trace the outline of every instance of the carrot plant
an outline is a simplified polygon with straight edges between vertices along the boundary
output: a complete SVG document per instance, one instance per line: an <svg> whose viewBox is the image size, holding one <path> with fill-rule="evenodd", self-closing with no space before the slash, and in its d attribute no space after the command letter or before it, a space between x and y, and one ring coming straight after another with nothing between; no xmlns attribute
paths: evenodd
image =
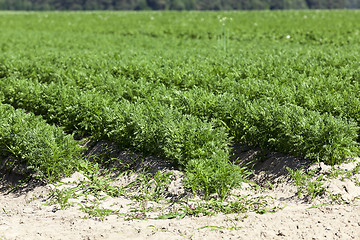
<svg viewBox="0 0 360 240"><path fill-rule="evenodd" d="M21 165L26 167L23 173L25 176L32 172L40 175L51 181L62 176L67 175L77 169L81 150L77 142L73 140L72 136L64 133L62 129L48 124L40 117L35 116L31 113L27 113L22 110L14 110L11 106L7 105L1 104L0 109L1 114L0 119L0 148L4 157L10 158L5 163L4 169L10 169Z"/></svg>

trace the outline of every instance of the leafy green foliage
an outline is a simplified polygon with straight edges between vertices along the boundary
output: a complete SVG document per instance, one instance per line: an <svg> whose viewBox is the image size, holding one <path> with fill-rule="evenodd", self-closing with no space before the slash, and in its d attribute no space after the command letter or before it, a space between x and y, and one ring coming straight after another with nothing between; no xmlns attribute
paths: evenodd
<svg viewBox="0 0 360 240"><path fill-rule="evenodd" d="M188 186L195 191L200 190L207 199L216 192L223 199L231 189L240 182L245 172L229 162L229 146L233 143L243 143L331 164L337 164L349 157L358 155L358 126L360 122L359 75L359 23L356 12L342 12L303 11L299 12L213 12L111 13L55 13L3 14L0 63L0 98L3 102L41 116L50 124L54 124L79 137L90 136L96 139L109 140L122 147L169 159L186 171ZM226 23L226 29L218 29L221 19L234 19ZM30 148L24 148L18 156L29 155ZM28 159L48 154L37 152ZM19 152L19 144L11 150ZM47 145L36 141L31 144Z"/></svg>
<svg viewBox="0 0 360 240"><path fill-rule="evenodd" d="M321 175L317 177L316 176L315 180L313 174L309 173L304 173L300 171L302 170L296 170L296 171L289 168L287 168L296 185L298 189L298 197L301 198L303 194L307 195L309 196L311 200L313 200L317 197L320 196L325 193L326 189L324 185L323 176Z"/></svg>
<svg viewBox="0 0 360 240"><path fill-rule="evenodd" d="M225 199L228 195L231 189L237 186L239 186L242 181L242 176L247 175L244 170L239 167L228 162L223 160L225 157L221 158L215 155L210 158L200 160L196 159L191 160L187 166L186 170L187 176L186 182L188 186L192 188L194 192L197 190L201 190L203 194L205 199L208 200L211 194L216 193L221 199ZM223 154L228 154L224 152Z"/></svg>
<svg viewBox="0 0 360 240"><path fill-rule="evenodd" d="M81 150L76 141L73 140L72 136L65 134L62 129L48 124L42 119L22 110L15 110L9 105L0 104L0 150L6 155L15 158L15 164L22 164L26 165L28 169L38 173L50 180L68 174L77 169Z"/></svg>

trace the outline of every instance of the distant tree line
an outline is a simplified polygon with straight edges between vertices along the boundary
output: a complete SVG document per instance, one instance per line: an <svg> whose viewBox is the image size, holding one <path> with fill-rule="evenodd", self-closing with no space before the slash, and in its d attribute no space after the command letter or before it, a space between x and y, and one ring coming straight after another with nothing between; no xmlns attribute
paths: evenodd
<svg viewBox="0 0 360 240"><path fill-rule="evenodd" d="M360 8L360 0L0 0L0 9L5 10L255 10L268 9L272 10L281 9L332 9L355 8Z"/></svg>

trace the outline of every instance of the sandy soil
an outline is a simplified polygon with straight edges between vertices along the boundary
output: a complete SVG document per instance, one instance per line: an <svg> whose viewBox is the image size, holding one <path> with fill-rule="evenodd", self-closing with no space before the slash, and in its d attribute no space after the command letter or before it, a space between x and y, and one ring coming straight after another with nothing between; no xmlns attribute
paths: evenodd
<svg viewBox="0 0 360 240"><path fill-rule="evenodd" d="M298 197L296 187L290 179L284 166L298 167L301 162L293 158L276 154L270 154L265 161L261 161L254 166L256 174L252 180L265 187L259 188L254 188L252 183L244 184L241 189L234 190L234 194L251 197L262 196L267 196L268 209L277 208L274 213L269 212L262 214L251 212L224 215L220 214L213 216L186 217L182 219L155 219L150 214L146 220L128 220L125 216L111 215L101 220L95 217L90 217L75 206L62 210L57 204L45 205L49 200L49 194L55 186L36 184L32 187L24 188L20 191L7 194L3 185L0 194L0 239L148 239L294 239L360 239L360 188L359 183L360 175L355 173L345 178L340 176L326 180L324 184L328 193L310 202L307 196ZM140 206L132 200L120 197L116 198L109 197L101 201L101 207L117 210L125 215ZM317 176L332 171L329 166L317 164L306 168L313 169ZM355 168L359 161L341 165L336 167L346 173ZM69 178L62 180L66 182L76 181L84 177L78 172ZM242 159L250 158L254 151L247 150L242 152ZM176 184L171 184L173 188L168 191L180 191L181 187ZM337 196L336 201L330 196ZM74 199L73 202L84 200Z"/></svg>

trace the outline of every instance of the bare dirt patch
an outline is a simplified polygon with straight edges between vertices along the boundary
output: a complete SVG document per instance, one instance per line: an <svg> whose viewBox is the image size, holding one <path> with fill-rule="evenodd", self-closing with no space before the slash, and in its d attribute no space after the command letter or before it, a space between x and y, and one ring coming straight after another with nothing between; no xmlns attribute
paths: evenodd
<svg viewBox="0 0 360 240"><path fill-rule="evenodd" d="M98 201L97 209L108 209L115 213L100 217L85 213L79 204L85 205L93 200L91 195L68 199L72 206L62 209L59 203L49 204L51 194L57 189L74 187L79 182L88 180L87 176L77 173L68 178L62 180L65 184L58 186L36 182L8 194L9 182L3 181L0 196L0 239L360 239L360 176L357 170L360 161L352 161L333 168L322 164L310 164L300 159L276 153L265 153L245 147L237 147L234 155L241 162L252 161L254 174L248 183L244 183L241 188L233 191L228 201L241 197L252 200L260 197L265 205L259 211L253 208L249 211L233 214L217 214L213 216L205 216L201 213L196 216L175 217L170 219L156 219L172 207L167 203L133 199L125 196L114 197L106 196ZM167 189L169 198L187 199L192 198L190 202L195 204L197 200L181 185L182 173L171 168L168 163L159 162L154 158L148 159L142 158L141 164L137 163L139 169L149 165L154 174L158 170L171 171L174 176ZM113 186L124 186L134 181L139 174L135 170L133 174L120 176L112 181ZM287 167L294 170L301 169L306 177L301 186L296 184ZM112 152L111 158L117 158L123 161L140 157L136 155L128 155L123 151L118 150ZM320 194L312 200L311 191L306 184L316 182ZM128 191L136 195L142 189L128 188ZM141 209L153 209L150 211L141 211ZM303 193L298 195L301 188Z"/></svg>

